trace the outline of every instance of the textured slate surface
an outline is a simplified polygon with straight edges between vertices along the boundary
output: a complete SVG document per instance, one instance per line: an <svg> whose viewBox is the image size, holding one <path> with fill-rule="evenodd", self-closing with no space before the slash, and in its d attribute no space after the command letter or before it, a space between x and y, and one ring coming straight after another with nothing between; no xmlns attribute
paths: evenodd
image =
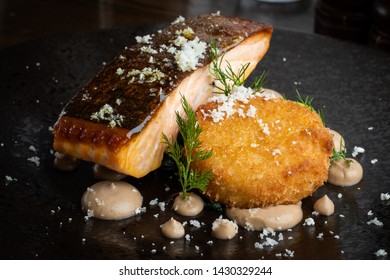
<svg viewBox="0 0 390 280"><path fill-rule="evenodd" d="M364 168L364 178L358 185L346 188L325 185L311 197L303 200L304 218L313 217L316 223L314 227L297 226L290 232L283 232L284 240L272 248L255 249L254 242L262 242L258 233L240 229L237 237L229 241L212 240L210 232L212 222L223 213L208 208L195 219L205 223L200 229L186 225L186 230L192 237L190 241L178 240L172 243L161 235L159 225L173 216L182 221L191 219L175 215L170 209L173 196L180 190L170 167L164 167L140 180L128 178L143 194L147 213L122 221L102 221L90 219L86 223L80 207L81 194L94 182L90 163L82 163L75 172L65 173L51 169L53 157L50 153L52 137L49 127L53 125L62 108L78 89L97 73L119 50L133 42L135 35L148 34L155 26L133 26L126 29L84 34L72 34L27 43L0 51L0 120L0 248L0 259L239 259L279 259L276 254L285 252L285 248L294 252L294 259L376 259L374 252L383 248L390 254L390 202L380 201L380 194L390 192L390 162L388 155L390 148L389 114L390 108L390 58L389 54L319 36L275 29L269 51L252 76L269 69L267 87L280 91L293 100L297 88L303 96L309 95L314 98L314 107L324 106L327 125L345 136L349 157L354 145L364 147L367 151L356 158ZM325 193L335 202L336 212L332 217L316 217L311 215L313 202ZM157 206L149 206L149 201L157 197L168 204L164 212ZM375 217L385 224L381 227L366 224ZM35 156L39 157L39 166L27 159ZM6 175L16 179L8 183ZM376 164L371 164L371 159L379 159ZM316 238L322 231L324 238ZM371 210L374 216L366 215ZM210 240L214 241L212 245L206 243Z"/></svg>

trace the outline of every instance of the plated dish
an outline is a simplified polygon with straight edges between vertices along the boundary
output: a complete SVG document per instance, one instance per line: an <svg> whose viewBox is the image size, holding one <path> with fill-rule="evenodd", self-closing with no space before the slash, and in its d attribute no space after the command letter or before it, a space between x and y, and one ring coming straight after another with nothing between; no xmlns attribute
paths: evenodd
<svg viewBox="0 0 390 280"><path fill-rule="evenodd" d="M255 243L261 243L266 233L240 230L234 239L227 241L213 239L210 234L212 222L223 213L207 204L205 211L194 218L188 219L177 216L178 221L187 222L186 229L189 238L173 241L161 235L159 226L174 215L170 210L173 197L180 189L168 160L157 170L141 179L126 178L144 194L145 213L125 220L113 221L86 220L80 209L80 196L94 181L91 163L83 163L72 173L62 173L52 169L53 156L50 152L52 139L50 128L67 100L108 61L137 35L146 34L157 27L138 28L132 27L125 30L67 36L34 42L2 51L2 73L6 81L1 88L4 95L0 117L10 120L2 123L1 155L4 184L0 190L2 206L9 215L2 215L1 220L7 230L1 231L4 258L111 258L157 258L197 258L238 259L242 258L351 259L377 259L376 252L381 249L389 251L388 206L386 200L381 200L381 194L388 192L388 160L382 156L388 147L389 132L384 128L389 125L385 113L389 103L386 89L387 55L366 49L316 36L279 30L274 32L270 50L253 73L270 70L268 86L293 98L297 87L302 94L310 95L318 106L325 106L326 119L329 126L341 132L346 139L348 153L355 145L364 147L366 151L355 158L363 165L366 174L362 182L353 187L343 188L327 185L321 188L312 196L303 201L304 219L313 218L315 225L300 224L292 229L272 237L278 244L257 249ZM312 214L314 201L326 193L335 203L336 213L329 217L320 217ZM375 217L382 222L382 226L370 223ZM75 250L67 250L71 243ZM17 247L27 248L21 252Z"/></svg>

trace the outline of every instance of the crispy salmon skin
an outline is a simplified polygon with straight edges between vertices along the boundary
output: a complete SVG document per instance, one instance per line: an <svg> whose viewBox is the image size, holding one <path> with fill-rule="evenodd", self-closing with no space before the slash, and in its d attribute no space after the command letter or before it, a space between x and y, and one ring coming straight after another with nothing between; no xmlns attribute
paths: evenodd
<svg viewBox="0 0 390 280"><path fill-rule="evenodd" d="M140 178L160 166L166 146L161 139L163 132L170 138L175 138L178 132L175 112L183 113L181 106L181 96L185 97L193 109L206 102L212 92L212 77L209 70L210 56L210 40L215 40L218 49L225 54L224 58L231 63L234 70L249 62L250 64L245 73L246 78L268 50L272 31L272 26L258 22L214 14L216 15L202 15L186 20L180 17L166 28L155 33L136 37L137 43L125 49L73 97L64 109L54 127L54 150L84 160L94 162L119 172Z"/></svg>

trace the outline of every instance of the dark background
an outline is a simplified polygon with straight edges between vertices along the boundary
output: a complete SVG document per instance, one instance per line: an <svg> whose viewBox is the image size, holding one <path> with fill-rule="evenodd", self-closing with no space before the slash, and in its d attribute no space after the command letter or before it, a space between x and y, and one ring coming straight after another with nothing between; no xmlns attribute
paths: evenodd
<svg viewBox="0 0 390 280"><path fill-rule="evenodd" d="M279 0L177 0L47 0L0 0L0 49L25 41L57 34L84 32L130 26L134 24L146 24L172 21L179 15L187 17L205 13L220 11L224 15L234 15L269 23L278 28L309 33L319 33L345 40L349 40L384 49L389 49L389 25L388 14L390 7L390 0L291 0L289 4L265 3Z"/></svg>

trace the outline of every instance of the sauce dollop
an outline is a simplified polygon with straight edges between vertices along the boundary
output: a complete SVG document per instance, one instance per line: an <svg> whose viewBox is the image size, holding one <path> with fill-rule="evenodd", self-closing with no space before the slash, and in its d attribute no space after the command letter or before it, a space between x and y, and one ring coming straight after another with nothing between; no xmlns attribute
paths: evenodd
<svg viewBox="0 0 390 280"><path fill-rule="evenodd" d="M175 239L181 238L185 235L185 231L183 226L182 223L179 222L173 218L172 218L160 226L162 231L163 235L168 238Z"/></svg>
<svg viewBox="0 0 390 280"><path fill-rule="evenodd" d="M333 162L329 169L328 182L336 186L351 186L356 184L360 182L363 176L363 169L359 162L354 159L350 158L340 159Z"/></svg>
<svg viewBox="0 0 390 280"><path fill-rule="evenodd" d="M184 200L182 193L179 193L179 194L175 199L172 207L174 211L175 211L179 214L185 216L195 216L200 213L203 209L204 207L204 203L201 197L193 193L188 193L188 195Z"/></svg>
<svg viewBox="0 0 390 280"><path fill-rule="evenodd" d="M334 204L329 198L327 195L325 195L319 199L315 202L313 207L315 211L322 215L329 216L333 214L334 214Z"/></svg>
<svg viewBox="0 0 390 280"><path fill-rule="evenodd" d="M329 129L331 134L333 138L334 148L336 152L340 152L342 148L346 147L345 146L345 141L341 134L336 131L332 129Z"/></svg>
<svg viewBox="0 0 390 280"><path fill-rule="evenodd" d="M98 164L94 164L93 168L93 173L95 177L96 178L102 180L107 180L118 181L126 177L127 175L118 172L110 169Z"/></svg>
<svg viewBox="0 0 390 280"><path fill-rule="evenodd" d="M271 98L276 99L284 99L283 95L276 91L271 89L266 88L262 88L261 94L262 93L268 95L270 95Z"/></svg>
<svg viewBox="0 0 390 280"><path fill-rule="evenodd" d="M65 171L71 171L75 169L76 169L79 164L79 160L73 157L57 152L56 151L53 165L53 167L58 170Z"/></svg>
<svg viewBox="0 0 390 280"><path fill-rule="evenodd" d="M81 199L82 209L85 212L90 216L100 219L107 220L118 220L128 218L137 214L142 205L143 198L139 191L131 184L121 181L102 181L93 185L86 190Z"/></svg>
<svg viewBox="0 0 390 280"><path fill-rule="evenodd" d="M214 221L212 225L212 236L218 239L227 240L229 240L235 237L238 231L238 227L236 223L227 219L222 219L224 218L220 217Z"/></svg>
<svg viewBox="0 0 390 280"><path fill-rule="evenodd" d="M238 225L247 229L248 230L252 230L259 231L265 228L271 228L275 230L279 231L291 228L298 224L302 220L303 214L301 206L301 202L296 204L286 205L280 205L263 208L242 209L238 208L226 208L226 214L229 219L236 221Z"/></svg>

